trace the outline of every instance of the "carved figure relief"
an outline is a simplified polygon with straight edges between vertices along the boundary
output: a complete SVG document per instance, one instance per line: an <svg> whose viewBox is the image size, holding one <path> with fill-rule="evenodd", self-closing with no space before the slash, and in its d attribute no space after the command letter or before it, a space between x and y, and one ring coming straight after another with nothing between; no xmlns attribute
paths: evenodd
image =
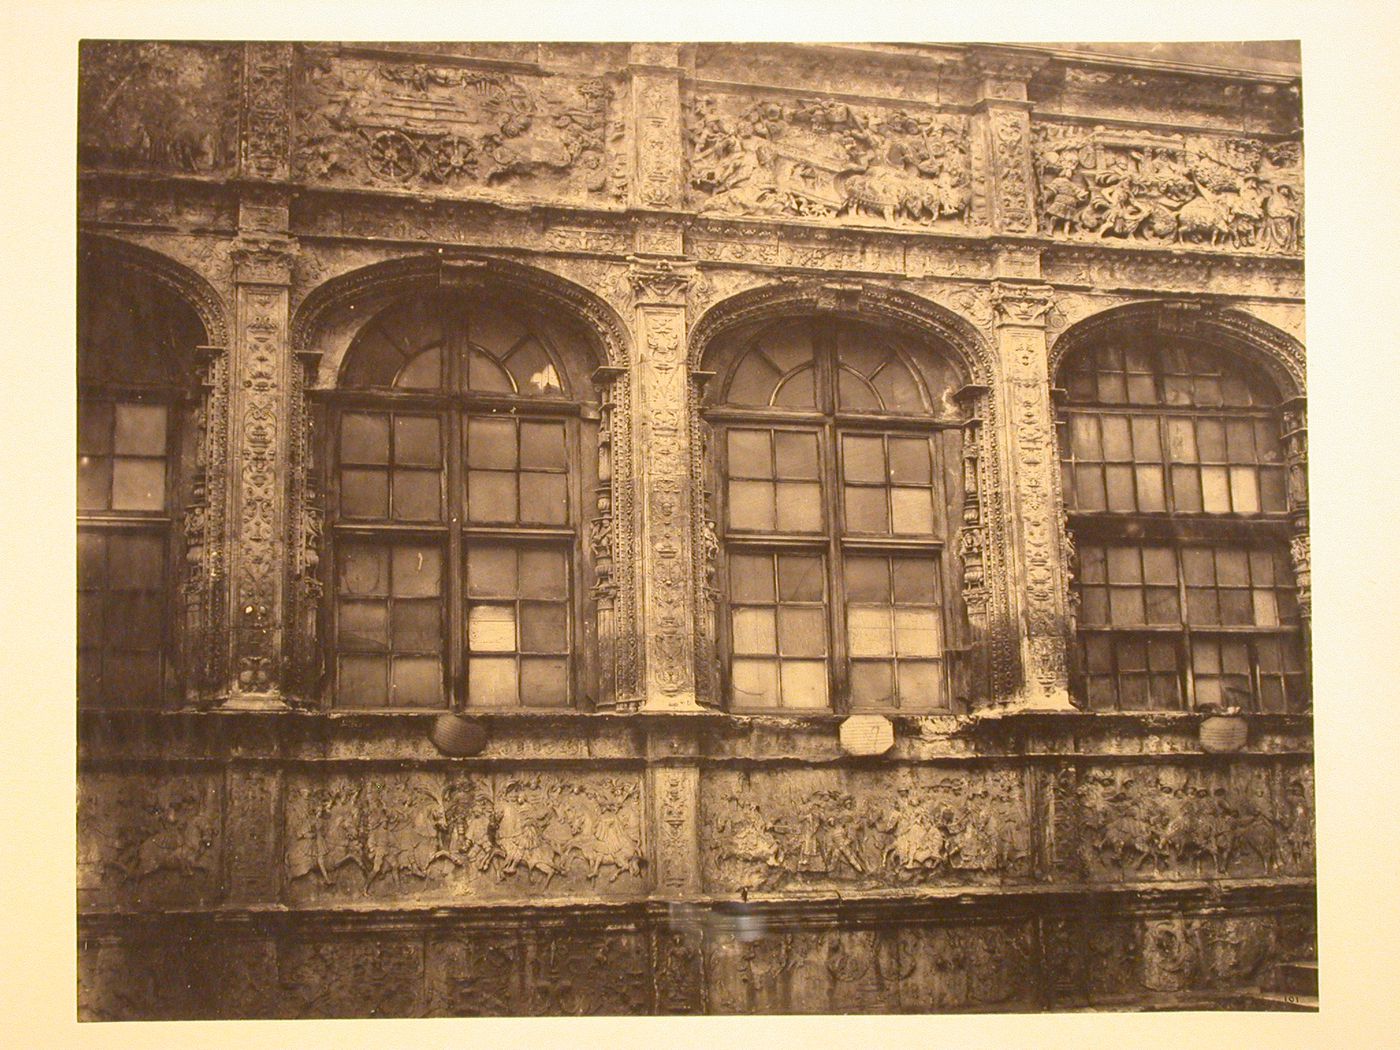
<svg viewBox="0 0 1400 1050"><path fill-rule="evenodd" d="M709 886L764 890L837 883L867 886L895 886L922 883L994 881L1028 875L1030 850L1028 817L1018 775L1000 770L983 773L893 774L839 778L810 773L779 776L716 775L702 779L702 861Z"/></svg>
<svg viewBox="0 0 1400 1050"><path fill-rule="evenodd" d="M114 774L89 774L80 781L78 883L80 892L134 899L189 899L212 891L218 882L220 834L218 786L212 778L173 774L130 776Z"/></svg>
<svg viewBox="0 0 1400 1050"><path fill-rule="evenodd" d="M285 854L286 876L299 897L341 896L356 890L363 896L440 893L498 896L514 893L571 892L587 886L635 889L642 873L640 790L637 782L614 777L567 778L542 774L442 777L417 774L378 779L338 777L297 786L288 800L289 837Z"/></svg>
<svg viewBox="0 0 1400 1050"><path fill-rule="evenodd" d="M1197 136L1154 136L1052 125L1035 126L1035 160L1041 217L1049 233L1085 239L1194 244L1291 255L1300 251L1302 191L1301 146L1295 141L1268 143L1259 140Z"/></svg>
<svg viewBox="0 0 1400 1050"><path fill-rule="evenodd" d="M296 89L298 124L295 166L300 175L315 182L405 187L463 193L503 186L573 198L607 195L620 199L624 189L614 183L609 155L615 136L608 131L613 88L602 78L532 77L458 65L379 61L306 48Z"/></svg>
<svg viewBox="0 0 1400 1050"><path fill-rule="evenodd" d="M156 169L184 173L219 174L230 172L236 164L238 149L238 105L241 59L241 45L150 42L86 41L80 49L79 98L79 157L85 168Z"/></svg>
<svg viewBox="0 0 1400 1050"><path fill-rule="evenodd" d="M967 222L970 175L965 117L949 114L861 107L828 99L766 100L714 95L695 98L689 114L690 185L700 212L795 216L931 226L953 220Z"/></svg>

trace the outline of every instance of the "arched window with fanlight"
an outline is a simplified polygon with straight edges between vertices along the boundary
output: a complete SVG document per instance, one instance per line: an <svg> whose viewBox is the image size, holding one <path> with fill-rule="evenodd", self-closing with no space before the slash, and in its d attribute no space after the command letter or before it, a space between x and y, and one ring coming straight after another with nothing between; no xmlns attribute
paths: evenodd
<svg viewBox="0 0 1400 1050"><path fill-rule="evenodd" d="M207 335L192 307L149 277L93 252L85 252L79 264L78 361L78 593L79 701L86 706L160 707L179 698L177 616L170 615L182 552L175 541L197 452L195 358Z"/></svg>
<svg viewBox="0 0 1400 1050"><path fill-rule="evenodd" d="M334 550L327 630L333 649L331 695L336 706L358 708L564 708L588 694L579 534L583 494L593 482L596 424L582 417L578 349L570 332L518 303L440 292L410 296L383 309L360 328L346 353L338 384L327 396L331 435L330 536Z"/></svg>
<svg viewBox="0 0 1400 1050"><path fill-rule="evenodd" d="M1307 705L1306 661L1288 545L1289 514L1279 393L1266 375L1232 352L1143 323L1107 328L1068 354L1060 370L1062 486L1079 564L1073 586L1078 600L1078 675L1086 704L1095 709L1196 709L1224 707L1260 711L1300 710Z"/></svg>
<svg viewBox="0 0 1400 1050"><path fill-rule="evenodd" d="M935 349L866 323L825 314L786 318L733 333L710 353L719 367L719 395L706 417L715 429L714 456L722 484L716 485L724 564L721 642L727 656L727 704L734 711L947 711L964 692L954 658L966 646L965 617L949 552L961 502L961 422L952 396L962 383L951 360Z"/></svg>

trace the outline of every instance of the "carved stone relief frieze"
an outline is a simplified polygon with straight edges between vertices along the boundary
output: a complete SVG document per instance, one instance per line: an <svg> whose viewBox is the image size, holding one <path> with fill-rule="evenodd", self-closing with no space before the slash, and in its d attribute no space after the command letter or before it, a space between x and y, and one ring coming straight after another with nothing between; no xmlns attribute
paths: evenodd
<svg viewBox="0 0 1400 1050"><path fill-rule="evenodd" d="M376 1017L413 1017L422 1014L424 953L421 939L380 936L326 940L285 939L277 947L277 982L285 1014L295 1018Z"/></svg>
<svg viewBox="0 0 1400 1050"><path fill-rule="evenodd" d="M286 178L290 171L291 126L291 90L293 45L278 43L250 43L244 45L242 167L245 173L267 179Z"/></svg>
<svg viewBox="0 0 1400 1050"><path fill-rule="evenodd" d="M79 157L84 168L150 169L170 172L212 175L232 172L238 157L238 105L242 47L236 44L105 41L83 41L79 57Z"/></svg>
<svg viewBox="0 0 1400 1050"><path fill-rule="evenodd" d="M995 108L989 115L991 143L990 154L996 189L992 201L998 229L1014 233L1034 232L1035 214L1033 208L1033 194L1027 169L1029 118L1021 109Z"/></svg>
<svg viewBox="0 0 1400 1050"><path fill-rule="evenodd" d="M967 121L961 114L855 105L823 98L785 100L707 93L692 98L688 111L689 177L692 201L701 212L794 217L916 227L962 226L969 220L970 180Z"/></svg>
<svg viewBox="0 0 1400 1050"><path fill-rule="evenodd" d="M609 78L511 73L456 63L395 62L337 53L325 48L303 48L295 90L298 125L295 147L295 170L312 183L407 188L446 194L480 195L488 190L572 200L617 201L625 193L614 177L615 131L611 124L616 86Z"/></svg>
<svg viewBox="0 0 1400 1050"><path fill-rule="evenodd" d="M584 892L618 895L638 892L643 885L641 785L636 775L515 773L449 774L413 773L295 777L288 783L284 866L289 895L300 902L373 898L478 899L530 896L565 896Z"/></svg>
<svg viewBox="0 0 1400 1050"><path fill-rule="evenodd" d="M812 770L771 773L707 773L701 783L701 860L707 889L714 891L771 891L830 886L903 887L914 885L997 883L1027 878L1030 872L1030 833L1028 804L1020 772L1007 769L953 771L921 767L873 774Z"/></svg>
<svg viewBox="0 0 1400 1050"><path fill-rule="evenodd" d="M1301 252L1303 190L1300 142L1237 138L1152 134L1068 125L1039 124L1035 126L1035 160L1041 220L1049 235L1099 241L1203 246L1288 255Z"/></svg>

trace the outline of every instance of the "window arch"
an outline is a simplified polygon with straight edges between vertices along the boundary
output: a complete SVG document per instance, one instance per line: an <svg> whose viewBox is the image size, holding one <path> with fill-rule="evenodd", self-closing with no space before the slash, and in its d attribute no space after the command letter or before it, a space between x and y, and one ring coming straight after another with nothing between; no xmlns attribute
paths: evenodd
<svg viewBox="0 0 1400 1050"><path fill-rule="evenodd" d="M334 580L328 607L333 702L344 708L560 708L575 704L588 692L580 534L584 494L596 481L596 414L582 411L580 367L569 333L517 302L443 291L409 296L382 309L358 330L346 354L336 389L328 393L331 480L329 517Z"/></svg>
<svg viewBox="0 0 1400 1050"><path fill-rule="evenodd" d="M715 429L714 454L724 579L724 612L719 629L726 657L728 706L739 711L804 710L947 710L964 690L953 657L966 646L965 617L949 552L962 501L961 422L952 397L962 382L951 361L869 323L827 315L807 315L746 327L728 337L715 353L722 365L718 398L706 417Z"/></svg>
<svg viewBox="0 0 1400 1050"><path fill-rule="evenodd" d="M1061 367L1060 445L1066 508L1077 551L1078 665L1080 682L1090 708L1191 709L1234 706L1257 711L1299 710L1307 704L1306 662L1294 580L1288 552L1289 512L1280 396L1270 380L1246 361L1207 342L1146 323L1123 324L1096 333L1067 356Z"/></svg>
<svg viewBox="0 0 1400 1050"><path fill-rule="evenodd" d="M207 333L191 306L147 276L86 252L80 261L78 329L78 502L79 702L87 706L158 707L177 697L180 675L176 616L171 615L181 553L174 538L197 461L197 407L192 362Z"/></svg>

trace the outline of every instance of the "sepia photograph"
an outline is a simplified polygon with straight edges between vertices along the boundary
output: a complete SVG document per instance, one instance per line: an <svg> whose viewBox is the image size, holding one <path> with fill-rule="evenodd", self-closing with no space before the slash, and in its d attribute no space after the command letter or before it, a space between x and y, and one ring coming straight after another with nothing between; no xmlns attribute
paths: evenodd
<svg viewBox="0 0 1400 1050"><path fill-rule="evenodd" d="M270 41L86 38L77 48L77 299L76 1016L80 1021L1218 1011L1319 1011L1306 332L1303 58L1296 38L1175 42Z"/></svg>

